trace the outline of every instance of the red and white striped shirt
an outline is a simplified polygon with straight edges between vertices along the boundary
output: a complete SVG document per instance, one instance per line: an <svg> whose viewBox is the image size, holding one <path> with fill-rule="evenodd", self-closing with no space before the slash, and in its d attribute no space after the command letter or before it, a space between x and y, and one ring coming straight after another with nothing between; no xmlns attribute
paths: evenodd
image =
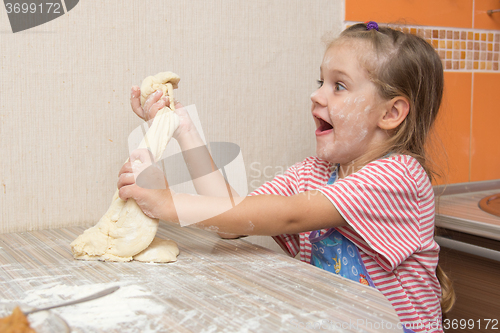
<svg viewBox="0 0 500 333"><path fill-rule="evenodd" d="M434 240L434 220L435 210L433 188L424 170L417 160L407 155L398 155L371 162L360 170L330 185L325 185L334 169L334 165L315 157L311 157L289 168L285 174L277 177L254 191L251 195L270 194L289 196L305 191L318 190L330 200L349 225L336 229L357 246L365 266L377 289L384 294L395 309L402 323L414 323L409 327L416 332L442 332L440 303L441 289L436 274L436 267L438 262L439 246ZM292 256L299 254L302 261L310 263L311 247L308 236L309 232L296 235L283 234L274 238L281 247Z"/></svg>

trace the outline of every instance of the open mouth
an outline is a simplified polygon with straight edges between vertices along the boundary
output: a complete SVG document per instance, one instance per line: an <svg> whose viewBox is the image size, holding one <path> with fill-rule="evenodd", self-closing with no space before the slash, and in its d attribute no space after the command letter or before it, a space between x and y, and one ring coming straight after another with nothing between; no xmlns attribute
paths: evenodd
<svg viewBox="0 0 500 333"><path fill-rule="evenodd" d="M319 125L316 131L316 134L323 134L332 130L333 128L333 126L327 122L320 118L317 118L318 122L319 120Z"/></svg>

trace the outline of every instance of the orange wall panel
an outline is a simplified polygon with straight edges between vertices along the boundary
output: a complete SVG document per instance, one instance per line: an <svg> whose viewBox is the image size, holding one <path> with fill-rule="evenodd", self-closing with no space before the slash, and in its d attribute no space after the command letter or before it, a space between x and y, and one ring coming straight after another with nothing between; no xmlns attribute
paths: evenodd
<svg viewBox="0 0 500 333"><path fill-rule="evenodd" d="M431 142L431 156L438 164L440 168L439 171L446 176L437 181L436 184L445 184L469 182L469 175L471 107L471 87L472 73L445 72L445 89L441 108L436 121L436 129L438 136L438 140ZM444 147L446 154L441 153Z"/></svg>
<svg viewBox="0 0 500 333"><path fill-rule="evenodd" d="M487 10L500 8L500 1L496 0L378 0L345 0L345 21L363 22L371 20L381 23L391 23L399 25L409 25L412 30L419 31L437 50L445 66L445 91L442 106L436 124L437 140L432 140L428 147L431 157L445 176L437 180L435 184L454 183L500 179L500 136L500 67L499 57L500 49L500 12L487 15Z"/></svg>
<svg viewBox="0 0 500 333"><path fill-rule="evenodd" d="M473 93L471 157L471 181L480 181L496 179L500 179L500 96L499 92L500 84L500 75L489 73L474 73Z"/></svg>
<svg viewBox="0 0 500 333"><path fill-rule="evenodd" d="M493 9L500 9L500 1L496 0L475 0L474 17L474 28L479 29L496 30L500 30L500 12L490 14L489 16L486 11Z"/></svg>
<svg viewBox="0 0 500 333"><path fill-rule="evenodd" d="M350 21L359 21L363 22L371 20L383 23L395 23L436 26L467 28L472 28L473 4L473 0L422 0L418 1L412 0L380 0L376 1L370 0L346 0L345 5L346 11L345 16L345 20Z"/></svg>

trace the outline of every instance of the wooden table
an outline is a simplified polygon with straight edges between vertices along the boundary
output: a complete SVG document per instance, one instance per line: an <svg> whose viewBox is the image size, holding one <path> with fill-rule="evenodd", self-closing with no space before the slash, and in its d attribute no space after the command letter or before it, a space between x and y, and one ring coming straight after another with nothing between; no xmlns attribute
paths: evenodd
<svg viewBox="0 0 500 333"><path fill-rule="evenodd" d="M176 240L181 252L176 263L152 264L136 262L121 263L73 260L69 243L84 231L86 227L75 227L19 233L0 234L0 296L3 301L10 300L35 306L50 305L64 299L76 299L75 290L97 291L111 285L121 285L120 290L101 299L69 307L52 310L65 319L74 332L310 332L326 331L387 332L390 327L399 332L397 315L385 297L377 290L345 279L297 260L242 240L222 240L217 235L201 230L161 223L157 237Z"/></svg>

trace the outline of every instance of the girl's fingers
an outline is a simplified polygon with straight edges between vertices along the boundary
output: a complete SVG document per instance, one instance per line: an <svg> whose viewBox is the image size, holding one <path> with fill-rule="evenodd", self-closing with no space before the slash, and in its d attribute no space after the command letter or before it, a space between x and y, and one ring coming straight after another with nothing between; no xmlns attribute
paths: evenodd
<svg viewBox="0 0 500 333"><path fill-rule="evenodd" d="M131 173L132 171L132 166L130 162L128 162L124 164L121 168L118 175L120 178L121 174L127 173Z"/></svg>
<svg viewBox="0 0 500 333"><path fill-rule="evenodd" d="M143 106L144 113L147 119L144 120L149 120L154 117L155 114L152 114L151 109L155 103L157 103L161 98L163 94L161 90L158 90L148 96ZM165 101L161 102L164 103L164 102Z"/></svg>
<svg viewBox="0 0 500 333"><path fill-rule="evenodd" d="M187 116L188 114L186 108L180 103L176 101L175 104L175 112L180 116Z"/></svg>
<svg viewBox="0 0 500 333"><path fill-rule="evenodd" d="M176 100L174 100L175 108L178 109L184 109L184 107L181 103Z"/></svg>
<svg viewBox="0 0 500 333"><path fill-rule="evenodd" d="M133 197L133 192L135 186L136 188L136 185L127 185L129 186L124 186L120 188L119 189L119 196L122 200L126 200Z"/></svg>
<svg viewBox="0 0 500 333"><path fill-rule="evenodd" d="M137 149L132 151L130 155L129 161L124 164L121 168L118 175L118 181L117 185L119 189L125 186L130 185L135 183L138 176L142 171L150 166L154 160L153 156L149 150L145 149Z"/></svg>
<svg viewBox="0 0 500 333"><path fill-rule="evenodd" d="M117 186L118 189L121 189L122 187L130 185L135 183L135 179L133 167L131 162L126 162L122 167L119 172Z"/></svg>
<svg viewBox="0 0 500 333"><path fill-rule="evenodd" d="M162 99L160 99L160 100L153 104L149 110L146 110L146 116L147 120L150 120L154 118L159 110L163 109L166 105L166 102Z"/></svg>
<svg viewBox="0 0 500 333"><path fill-rule="evenodd" d="M123 173L121 174L120 175L117 184L117 188L120 189L125 186L129 186L130 185L135 184L135 177L133 173Z"/></svg>
<svg viewBox="0 0 500 333"><path fill-rule="evenodd" d="M130 101L132 109L140 118L144 118L144 111L142 107L141 108L140 97L140 88L137 86L133 86L131 90L131 97Z"/></svg>

